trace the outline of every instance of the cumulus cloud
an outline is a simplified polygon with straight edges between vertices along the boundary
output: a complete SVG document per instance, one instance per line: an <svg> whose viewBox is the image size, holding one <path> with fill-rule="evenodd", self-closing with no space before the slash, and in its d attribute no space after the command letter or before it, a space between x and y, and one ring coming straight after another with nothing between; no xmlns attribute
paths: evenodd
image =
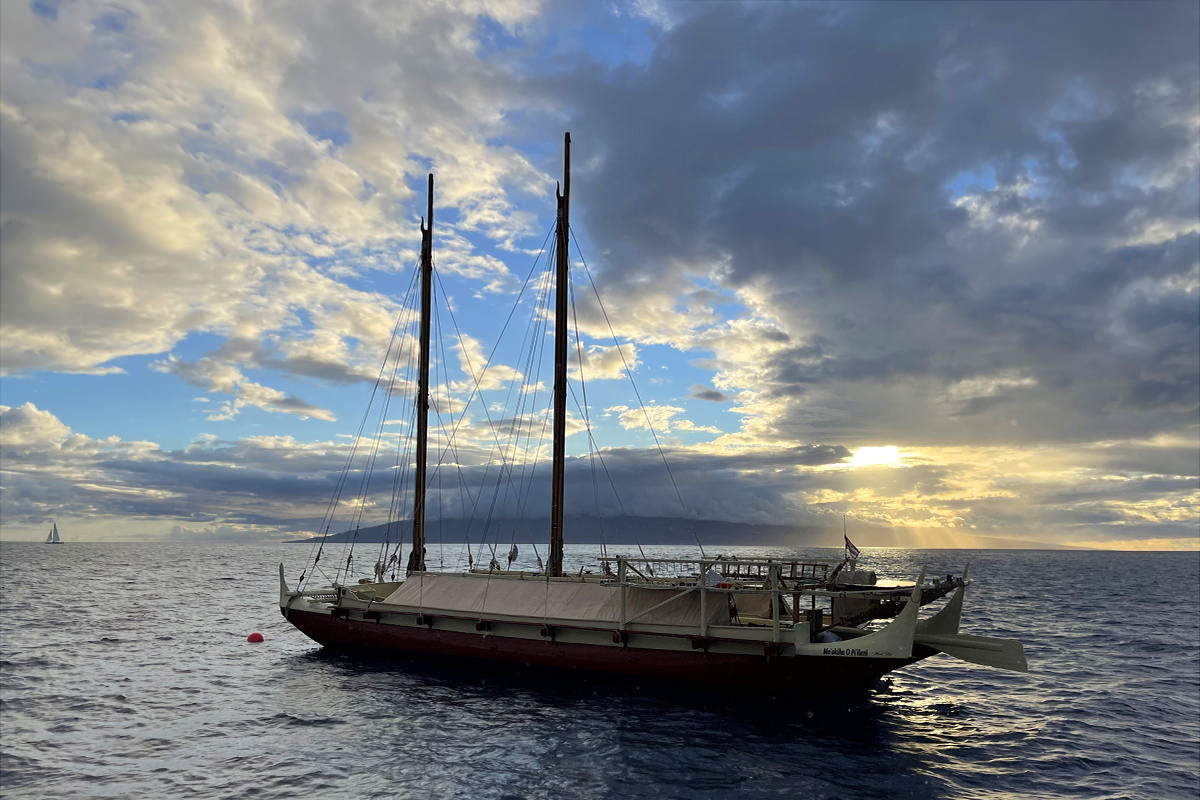
<svg viewBox="0 0 1200 800"><path fill-rule="evenodd" d="M21 373L42 369L100 374L121 370L110 362L128 355L166 353L192 332L207 332L282 351L274 367L324 379L359 377L365 370L357 347L385 342L393 311L378 295L352 289L341 280L366 271L408 266L415 257L409 181L434 167L440 172L438 203L453 210L441 228L440 268L492 290L508 284L507 268L456 233L472 229L503 243L524 231L532 217L513 206L509 192L547 191L548 183L521 153L492 141L510 97L504 75L478 58L479 9L359 7L343 13L319 3L293 5L285 11L199 2L178 10L132 2L116 12L100 2L57 6L54 14L38 14L38 4L7 4L2 12L6 58L0 109L5 271L1 295L4 370ZM518 26L537 6L516 2L486 9L487 17L504 26ZM211 355L237 366L227 351Z"/></svg>
<svg viewBox="0 0 1200 800"><path fill-rule="evenodd" d="M595 380L612 380L626 377L628 372L640 365L638 351L635 344L611 345L592 345L579 348L569 354L569 378L577 380L581 378L588 381Z"/></svg>
<svg viewBox="0 0 1200 800"><path fill-rule="evenodd" d="M115 436L96 439L74 432L53 414L29 403L19 407L0 406L0 454L6 531L27 529L51 518L71 518L106 527L101 536L123 538L126 524L142 532L155 524L160 537L178 523L200 528L223 524L232 525L252 537L255 525L276 533L314 529L318 524L350 445L346 444L302 443L289 438L250 438L231 443L205 436L181 451L168 451L151 442L126 442Z"/></svg>
<svg viewBox="0 0 1200 800"><path fill-rule="evenodd" d="M679 431L722 434L720 427L699 425L685 417L679 417L686 412L682 407L652 403L638 408L621 405L605 408L605 415L615 417L624 430L650 430L657 434Z"/></svg>
<svg viewBox="0 0 1200 800"><path fill-rule="evenodd" d="M179 376L194 386L210 391L233 395L234 399L224 403L210 413L207 418L215 421L232 419L246 406L256 407L266 411L288 413L304 418L314 418L332 421L336 418L330 411L310 404L294 396L250 380L235 367L211 358L205 358L192 364L172 357L152 365L155 370Z"/></svg>

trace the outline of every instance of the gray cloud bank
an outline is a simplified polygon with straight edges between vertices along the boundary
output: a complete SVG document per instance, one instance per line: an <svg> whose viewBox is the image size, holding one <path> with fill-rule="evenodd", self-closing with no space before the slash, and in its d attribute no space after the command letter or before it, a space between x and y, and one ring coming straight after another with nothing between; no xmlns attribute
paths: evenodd
<svg viewBox="0 0 1200 800"><path fill-rule="evenodd" d="M930 526L928 511L921 503L887 517L871 518L872 497L922 497L945 513L960 514L958 528L965 533L1005 534L1036 538L1046 530L1092 532L1115 524L1124 537L1163 538L1184 535L1195 504L1181 497L1196 480L1194 476L1111 480L1109 457L1128 458L1128 453L1095 453L1080 462L1096 470L1095 477L1058 481L1013 474L991 497L954 494L967 464L929 464L902 468L846 469L848 449L838 446L804 446L716 456L690 449L668 449L669 476L657 451L606 449L602 465L583 457L569 459L567 489L573 514L618 517L632 515L721 520L760 524L828 525L847 509L845 495L859 498L851 507L860 520L918 528ZM174 528L176 537L213 532L221 541L319 532L349 453L349 443L302 443L285 436L229 441L207 438L178 451L163 451L151 443L92 438L71 432L49 413L30 405L14 408L0 406L0 441L6 529L39 531L43 522L54 517L157 521L161 535ZM504 481L496 491L496 469L465 465L460 475L450 466L431 472L430 516L488 518L547 515L548 478L544 463L528 473L526 484ZM377 468L360 506L361 458L354 461L330 531L384 523L393 504L393 470ZM1178 518L1155 521L1137 510L1150 501L1173 505ZM402 518L412 504L407 482L397 498ZM1193 453L1180 449L1170 455L1184 464Z"/></svg>
<svg viewBox="0 0 1200 800"><path fill-rule="evenodd" d="M643 271L685 286L688 276L710 275L780 326L790 340L765 357L757 388L784 402L773 423L782 437L866 443L901 440L910 444L1090 442L1195 430L1198 402L1198 127L1200 116L1196 4L976 4L698 5L662 36L647 64L605 71L588 65L547 81L547 91L570 108L582 164L575 190L590 237L612 251L603 259L604 279L623 304L637 308Z"/></svg>

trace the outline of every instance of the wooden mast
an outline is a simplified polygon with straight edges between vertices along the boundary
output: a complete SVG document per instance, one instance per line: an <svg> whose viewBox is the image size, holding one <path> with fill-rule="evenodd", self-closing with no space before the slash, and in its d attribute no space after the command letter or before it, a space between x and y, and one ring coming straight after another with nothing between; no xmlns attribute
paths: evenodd
<svg viewBox="0 0 1200 800"><path fill-rule="evenodd" d="M422 240L420 261L421 283L421 303L419 353L419 376L418 381L416 458L412 550L408 561L407 572L424 571L425 537L426 476L429 396L430 330L430 316L432 280L433 181L435 177L430 172L428 179L427 217L421 223Z"/></svg>
<svg viewBox="0 0 1200 800"><path fill-rule="evenodd" d="M564 488L567 357L567 306L568 302L570 158L570 133L564 133L564 179L560 192L557 187L556 265L555 366L552 479L551 530L548 569L550 577L562 576L563 548Z"/></svg>

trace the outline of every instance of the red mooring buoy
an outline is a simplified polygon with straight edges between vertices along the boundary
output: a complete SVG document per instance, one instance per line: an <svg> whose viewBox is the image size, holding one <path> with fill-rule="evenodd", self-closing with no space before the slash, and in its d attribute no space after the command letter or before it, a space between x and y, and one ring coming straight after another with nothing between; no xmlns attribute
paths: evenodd
<svg viewBox="0 0 1200 800"><path fill-rule="evenodd" d="M264 641L262 634L257 632L253 632L247 637L247 641L253 643L260 643Z"/></svg>

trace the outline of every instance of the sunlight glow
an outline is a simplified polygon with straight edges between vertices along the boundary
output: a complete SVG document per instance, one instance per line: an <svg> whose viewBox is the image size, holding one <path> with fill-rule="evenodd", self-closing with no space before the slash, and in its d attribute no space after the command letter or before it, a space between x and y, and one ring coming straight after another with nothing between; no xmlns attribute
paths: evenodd
<svg viewBox="0 0 1200 800"><path fill-rule="evenodd" d="M889 446L861 447L856 450L848 463L850 467L886 466L896 467L902 464L900 453L896 446L888 445Z"/></svg>

